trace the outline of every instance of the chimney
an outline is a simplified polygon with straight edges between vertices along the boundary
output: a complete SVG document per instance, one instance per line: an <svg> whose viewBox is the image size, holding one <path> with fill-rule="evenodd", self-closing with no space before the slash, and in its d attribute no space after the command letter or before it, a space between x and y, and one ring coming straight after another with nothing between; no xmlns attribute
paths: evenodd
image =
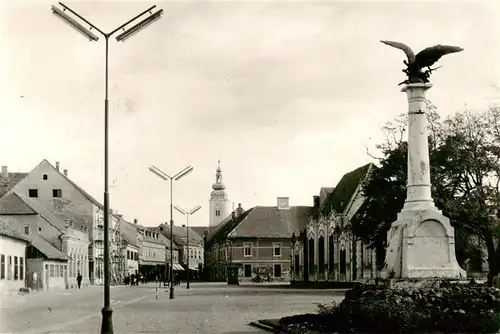
<svg viewBox="0 0 500 334"><path fill-rule="evenodd" d="M313 195L313 205L314 209L319 209L320 205L320 196L315 195L314 197Z"/></svg>
<svg viewBox="0 0 500 334"><path fill-rule="evenodd" d="M56 170L59 171L60 169L60 162L56 162Z"/></svg>
<svg viewBox="0 0 500 334"><path fill-rule="evenodd" d="M289 208L289 197L278 197L277 200L277 206L278 210L288 210Z"/></svg>
<svg viewBox="0 0 500 334"><path fill-rule="evenodd" d="M1 176L3 177L6 178L8 177L8 166L2 166L2 170L1 174L2 172Z"/></svg>
<svg viewBox="0 0 500 334"><path fill-rule="evenodd" d="M68 177L66 176L68 176L68 171L69 170L65 169L63 171L64 176Z"/></svg>
<svg viewBox="0 0 500 334"><path fill-rule="evenodd" d="M138 224L138 219L134 218L133 222L134 220L134 224Z"/></svg>
<svg viewBox="0 0 500 334"><path fill-rule="evenodd" d="M183 223L182 227L186 227L185 223L184 225Z"/></svg>
<svg viewBox="0 0 500 334"><path fill-rule="evenodd" d="M241 203L238 203L238 208L236 210L236 214L237 216L241 215L244 211L244 210L241 205Z"/></svg>

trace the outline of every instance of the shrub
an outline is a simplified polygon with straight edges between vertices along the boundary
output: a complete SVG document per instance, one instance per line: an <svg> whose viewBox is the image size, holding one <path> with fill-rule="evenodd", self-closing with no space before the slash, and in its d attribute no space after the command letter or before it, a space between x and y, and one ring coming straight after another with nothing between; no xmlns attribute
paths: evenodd
<svg viewBox="0 0 500 334"><path fill-rule="evenodd" d="M337 316L341 318L348 323L351 330L358 332L387 333L409 333L438 331L445 333L488 333L497 332L500 328L500 290L489 288L475 284L463 284L441 283L438 288L418 289L390 289L383 285L359 285L352 289L347 291L345 298L339 306Z"/></svg>

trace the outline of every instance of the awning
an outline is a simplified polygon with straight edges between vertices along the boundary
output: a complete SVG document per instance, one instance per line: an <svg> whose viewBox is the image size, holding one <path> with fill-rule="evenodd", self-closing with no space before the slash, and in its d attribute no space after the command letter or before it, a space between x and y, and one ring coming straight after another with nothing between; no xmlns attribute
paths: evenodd
<svg viewBox="0 0 500 334"><path fill-rule="evenodd" d="M174 271L182 271L185 269L179 264L173 264L173 267Z"/></svg>
<svg viewBox="0 0 500 334"><path fill-rule="evenodd" d="M189 269L194 271L198 271L198 268L194 266L189 266Z"/></svg>

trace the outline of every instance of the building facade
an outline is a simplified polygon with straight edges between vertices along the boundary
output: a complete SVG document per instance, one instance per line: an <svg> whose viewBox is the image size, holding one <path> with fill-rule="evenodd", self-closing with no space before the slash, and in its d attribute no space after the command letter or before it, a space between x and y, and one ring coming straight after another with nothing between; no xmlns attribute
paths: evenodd
<svg viewBox="0 0 500 334"><path fill-rule="evenodd" d="M0 296L8 294L17 293L19 289L25 287L26 267L26 248L29 242L28 238L10 227L11 226L0 219Z"/></svg>
<svg viewBox="0 0 500 334"><path fill-rule="evenodd" d="M67 220L78 226L85 226L86 230L89 235L89 244L88 252L83 261L88 260L88 270L81 269L85 272L84 281L89 281L93 284L102 284L104 279L103 260L103 223L104 217L103 206L94 198L69 178L67 169L61 171L59 161L54 166L45 159L29 173L8 173L6 165L2 169L6 177L0 178L0 183L5 183L4 193L14 192L38 203L48 212L60 217L63 221ZM110 247L113 253L119 252L115 230L116 220L110 219ZM112 277L115 277L116 260L112 259Z"/></svg>
<svg viewBox="0 0 500 334"><path fill-rule="evenodd" d="M215 182L212 186L212 190L209 201L209 226L215 226L219 224L230 212L230 204L227 192L226 191L226 187L222 179L222 172L219 161L218 167L216 171L216 177Z"/></svg>
<svg viewBox="0 0 500 334"><path fill-rule="evenodd" d="M362 193L362 187L375 167L373 164L367 164L344 175L335 188L323 188L319 196L314 196L314 206L313 213L304 229L298 234L293 236L293 244L291 257L292 261L292 282L350 282L377 277L376 262L376 252L363 244L361 240L352 233L351 220L362 205L365 199Z"/></svg>
<svg viewBox="0 0 500 334"><path fill-rule="evenodd" d="M312 207L304 206L289 206L289 197L278 197L276 206L258 206L245 211L240 206L211 232L206 234L205 241L205 263L207 274L209 280L219 281L227 279L227 267L238 267L238 276L240 281L249 281L256 276L269 277L277 281L291 281L291 245L292 235L299 232L308 222Z"/></svg>
<svg viewBox="0 0 500 334"><path fill-rule="evenodd" d="M86 225L77 226L73 221L63 221L61 217L53 214L37 202L14 192L10 192L0 199L0 217L14 229L28 238L30 242L27 253L27 274L28 287L39 289L52 287L65 288L76 287L76 280L77 272L81 272L84 278L82 282L84 287L89 284L88 275L88 256L89 239ZM52 264L45 268L46 261L59 261L65 271L50 270ZM48 278L52 278L52 284L48 284ZM46 269L47 275L43 276Z"/></svg>

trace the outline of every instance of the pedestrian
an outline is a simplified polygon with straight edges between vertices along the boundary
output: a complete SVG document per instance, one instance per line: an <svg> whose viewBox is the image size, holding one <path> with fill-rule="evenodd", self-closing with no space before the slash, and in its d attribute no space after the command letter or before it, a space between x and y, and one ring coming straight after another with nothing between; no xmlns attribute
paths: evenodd
<svg viewBox="0 0 500 334"><path fill-rule="evenodd" d="M77 277L77 282L79 290L81 288L82 276L80 272L78 272Z"/></svg>

